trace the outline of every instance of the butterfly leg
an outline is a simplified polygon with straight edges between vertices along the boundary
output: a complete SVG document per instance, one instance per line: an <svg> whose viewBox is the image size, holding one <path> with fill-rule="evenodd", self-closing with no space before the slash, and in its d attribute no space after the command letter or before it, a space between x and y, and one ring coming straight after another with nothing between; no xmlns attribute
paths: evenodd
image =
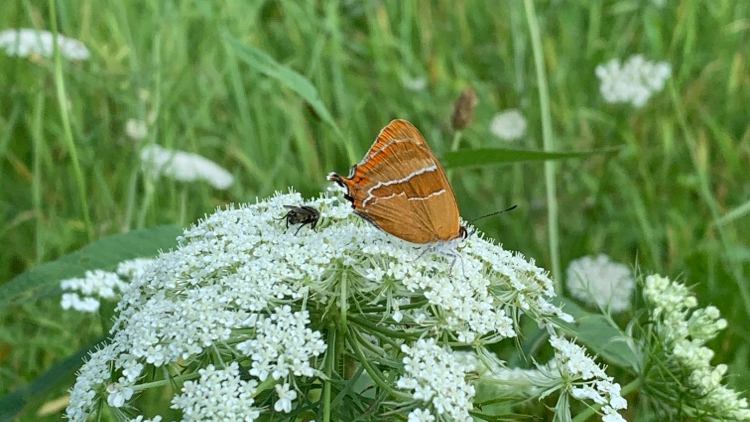
<svg viewBox="0 0 750 422"><path fill-rule="evenodd" d="M460 260L462 269L462 273L465 278L465 270L463 258L457 251L452 251L447 254L453 257L449 270L449 274L452 274L453 269L457 260Z"/></svg>

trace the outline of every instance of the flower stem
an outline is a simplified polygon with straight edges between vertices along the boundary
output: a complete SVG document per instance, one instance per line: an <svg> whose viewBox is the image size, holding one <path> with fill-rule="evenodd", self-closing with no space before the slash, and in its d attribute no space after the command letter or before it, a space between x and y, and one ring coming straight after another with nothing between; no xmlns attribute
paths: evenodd
<svg viewBox="0 0 750 422"><path fill-rule="evenodd" d="M546 79L543 51L538 22L535 13L533 0L524 0L526 13L532 44L541 111L543 146L545 151L552 151L554 147L554 140L552 130L548 87ZM556 197L556 163L550 159L544 162L545 179L548 208L548 231L551 267L553 277L557 282L555 286L558 293L562 293L560 255L559 250L558 205Z"/></svg>
<svg viewBox="0 0 750 422"><path fill-rule="evenodd" d="M42 148L44 147L43 134L43 120L44 96L40 91L35 102L31 135L32 139L33 151L32 183L31 187L32 197L32 201L35 217L35 264L39 264L45 260L46 253L44 248L45 240L43 222L46 220L43 218L42 181L42 167L41 162Z"/></svg>
<svg viewBox="0 0 750 422"><path fill-rule="evenodd" d="M453 152L458 151L460 144L462 136L462 130L456 130L453 139L450 149L450 152ZM448 169L446 173L447 173L447 177L450 181L453 173L453 169Z"/></svg>
<svg viewBox="0 0 750 422"><path fill-rule="evenodd" d="M327 340L328 348L325 363L325 371L326 379L324 380L323 395L323 414L322 418L323 422L330 422L331 414L331 407L332 403L331 396L332 381L333 369L335 365L335 359L337 347L337 330L333 327L329 327Z"/></svg>
<svg viewBox="0 0 750 422"><path fill-rule="evenodd" d="M94 233L89 214L88 206L86 198L86 189L82 171L80 165L69 119L69 108L66 99L65 87L62 68L62 62L58 40L57 16L55 5L55 0L48 0L50 15L51 27L53 35L54 75L57 98L60 109L61 122L64 130L64 138L71 160L75 177L88 240L91 241L94 239Z"/></svg>
<svg viewBox="0 0 750 422"><path fill-rule="evenodd" d="M400 392L395 390L386 382L384 380L381 372L370 364L370 360L364 353L360 346L359 339L356 338L352 330L347 330L346 335L349 345L357 357L360 363L365 369L375 383L391 395L398 397L404 395Z"/></svg>
<svg viewBox="0 0 750 422"><path fill-rule="evenodd" d="M455 132L450 151L453 152L457 151L459 149L460 143L462 136L462 130L456 130Z"/></svg>

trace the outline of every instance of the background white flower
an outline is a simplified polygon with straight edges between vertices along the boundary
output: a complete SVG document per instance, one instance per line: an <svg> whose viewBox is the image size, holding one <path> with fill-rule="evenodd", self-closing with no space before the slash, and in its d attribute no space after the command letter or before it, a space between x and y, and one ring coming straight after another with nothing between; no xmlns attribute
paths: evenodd
<svg viewBox="0 0 750 422"><path fill-rule="evenodd" d="M527 121L521 112L516 109L510 109L499 113L495 114L490 123L490 132L494 135L502 140L510 141L518 139L524 136L527 128Z"/></svg>
<svg viewBox="0 0 750 422"><path fill-rule="evenodd" d="M73 309L84 312L96 312L99 307L99 299L113 299L122 289L126 282L122 280L116 273L100 270L86 271L85 277L65 279L59 283L64 292L62 296L61 305L64 309Z"/></svg>
<svg viewBox="0 0 750 422"><path fill-rule="evenodd" d="M662 90L671 73L671 66L666 62L655 62L647 61L641 54L631 56L622 66L617 58L596 67L595 73L600 80L600 91L605 101L609 103L629 103L637 108L643 106L653 94Z"/></svg>
<svg viewBox="0 0 750 422"><path fill-rule="evenodd" d="M154 144L145 146L141 151L140 156L144 172L150 176L156 178L161 175L171 177L178 181L190 182L198 180L206 181L215 188L223 190L231 186L234 180L232 175L226 170L212 161L200 155L177 150L170 150Z"/></svg>
<svg viewBox="0 0 750 422"><path fill-rule="evenodd" d="M427 84L427 78L423 76L418 76L414 77L402 77L402 84L407 90L417 92L422 91L426 88Z"/></svg>
<svg viewBox="0 0 750 422"><path fill-rule="evenodd" d="M147 125L145 121L131 118L127 120L125 127L125 132L127 136L134 140L140 140L144 139L148 135L148 130Z"/></svg>
<svg viewBox="0 0 750 422"><path fill-rule="evenodd" d="M86 271L84 277L65 279L60 281L60 286L63 291L61 305L63 309L72 309L92 313L98 311L100 304L100 299L118 299L130 279L143 272L146 266L154 260L143 257L124 261L119 264L116 272L112 272L101 270Z"/></svg>
<svg viewBox="0 0 750 422"><path fill-rule="evenodd" d="M630 308L630 299L635 286L635 282L628 266L614 262L605 254L600 254L596 256L587 256L571 261L567 270L566 286L572 296L588 304L609 309L615 312L620 312Z"/></svg>
<svg viewBox="0 0 750 422"><path fill-rule="evenodd" d="M643 297L649 307L650 330L654 333L646 337L646 341L655 343L646 347L661 351L660 356L667 361L655 366L662 368L668 368L668 372L654 371L661 380L655 381L663 388L674 388L679 385L679 391L661 391L663 397L682 401L681 406L687 415L695 417L709 417L713 420L750 420L750 410L747 399L743 397L737 392L721 384L723 378L727 370L727 366L722 364L713 367L710 362L715 352L704 345L727 327L727 321L720 317L719 310L712 306L696 309L698 303L696 298L685 285L657 275L646 276ZM676 379L680 382L662 382Z"/></svg>
<svg viewBox="0 0 750 422"><path fill-rule="evenodd" d="M7 55L14 56L27 57L32 54L37 54L44 57L52 57L54 46L54 37L52 32L26 28L21 29L10 29L0 32L0 48L4 49ZM71 60L83 60L88 59L90 55L89 51L83 43L77 40L57 34L57 41L60 53L65 58Z"/></svg>

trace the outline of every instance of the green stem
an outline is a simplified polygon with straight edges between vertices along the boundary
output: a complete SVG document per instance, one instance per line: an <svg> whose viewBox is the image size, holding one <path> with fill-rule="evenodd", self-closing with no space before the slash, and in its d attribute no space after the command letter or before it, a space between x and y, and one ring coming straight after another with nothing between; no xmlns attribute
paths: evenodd
<svg viewBox="0 0 750 422"><path fill-rule="evenodd" d="M139 168L135 167L131 172L131 176L128 185L123 216L121 222L120 231L124 233L131 230L133 223L133 218L135 207L135 202Z"/></svg>
<svg viewBox="0 0 750 422"><path fill-rule="evenodd" d="M454 136L453 140L451 144L450 151L453 152L457 151L459 149L460 143L462 136L462 130L456 130ZM448 169L446 173L448 179L450 180L452 176L453 172L453 169Z"/></svg>
<svg viewBox="0 0 750 422"><path fill-rule="evenodd" d="M153 201L154 193L154 184L153 179L150 174L151 173L147 174L144 172L143 186L144 190L143 196L137 218L136 228L141 229L145 227L147 215L150 207Z"/></svg>
<svg viewBox="0 0 750 422"><path fill-rule="evenodd" d="M53 35L54 75L58 104L60 108L60 114L64 131L64 138L72 163L77 186L80 204L82 211L88 239L91 242L94 238L94 232L89 215L84 178L79 161L76 147L73 137L69 119L69 109L66 99L65 87L62 68L62 60L58 44L58 39L57 18L55 6L55 0L48 0L50 15L51 27Z"/></svg>
<svg viewBox="0 0 750 422"><path fill-rule="evenodd" d="M554 140L552 131L551 116L548 87L546 77L542 43L538 23L535 12L533 0L524 0L527 19L531 37L540 103L542 124L543 146L545 151L554 151ZM556 288L557 294L562 293L559 243L558 208L556 192L556 162L547 159L544 164L545 179L548 208L548 230L550 257L553 277L557 281Z"/></svg>
<svg viewBox="0 0 750 422"><path fill-rule="evenodd" d="M372 366L369 358L364 353L360 345L359 341L354 335L350 329L346 333L346 338L352 350L358 358L359 362L365 369L375 383L389 394L398 397L404 397L404 393L393 389L388 383L384 381L382 374L378 369Z"/></svg>
<svg viewBox="0 0 750 422"><path fill-rule="evenodd" d="M32 125L33 159L32 176L32 201L34 209L35 221L35 263L42 263L46 254L44 246L45 242L43 221L44 223L44 214L42 201L41 184L42 174L41 161L42 149L44 144L43 139L43 119L44 97L41 93L37 96L37 100L34 109L34 115Z"/></svg>
<svg viewBox="0 0 750 422"><path fill-rule="evenodd" d="M180 201L179 216L178 220L180 228L181 227L188 225L187 208L188 198L187 193L187 189L181 189L180 194Z"/></svg>
<svg viewBox="0 0 750 422"><path fill-rule="evenodd" d="M335 327L329 326L327 342L328 346L324 369L326 376L323 387L323 396L322 400L323 416L322 418L323 422L330 422L331 418L332 394L332 377L336 359L337 341L337 331Z"/></svg>
<svg viewBox="0 0 750 422"><path fill-rule="evenodd" d="M453 152L457 151L459 149L460 143L462 136L462 131L460 130L456 130L454 136L451 146L450 151Z"/></svg>
<svg viewBox="0 0 750 422"><path fill-rule="evenodd" d="M371 322L365 318L350 316L349 319L352 323L359 325L374 333L380 334L386 337L386 341L391 341L391 339L413 339L418 336L419 333L412 331L411 332L404 330L390 330L383 327L383 324L376 324Z"/></svg>
<svg viewBox="0 0 750 422"><path fill-rule="evenodd" d="M348 286L347 279L348 281L347 273L343 272L341 277L339 299L339 327L338 325L339 332L344 333L347 327L348 301L347 302L348 294Z"/></svg>

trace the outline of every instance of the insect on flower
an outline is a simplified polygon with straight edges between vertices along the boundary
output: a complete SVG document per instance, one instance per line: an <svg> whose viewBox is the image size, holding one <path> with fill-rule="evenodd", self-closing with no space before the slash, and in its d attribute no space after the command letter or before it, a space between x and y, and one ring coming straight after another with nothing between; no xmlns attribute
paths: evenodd
<svg viewBox="0 0 750 422"><path fill-rule="evenodd" d="M288 230L290 224L301 224L295 233L295 236L302 227L309 224L314 231L320 217L320 213L317 209L310 206L300 206L284 205L285 208L290 209L287 213L279 219L286 219L286 229Z"/></svg>
<svg viewBox="0 0 750 422"><path fill-rule="evenodd" d="M347 188L346 200L350 201L355 213L378 228L405 241L426 246L425 251L435 251L452 258L451 270L459 255L455 247L469 235L466 229L460 222L458 207L452 187L440 164L422 135L414 125L404 119L396 119L389 123L380 133L360 163L351 167L349 175L345 176L330 172L327 179Z"/></svg>

